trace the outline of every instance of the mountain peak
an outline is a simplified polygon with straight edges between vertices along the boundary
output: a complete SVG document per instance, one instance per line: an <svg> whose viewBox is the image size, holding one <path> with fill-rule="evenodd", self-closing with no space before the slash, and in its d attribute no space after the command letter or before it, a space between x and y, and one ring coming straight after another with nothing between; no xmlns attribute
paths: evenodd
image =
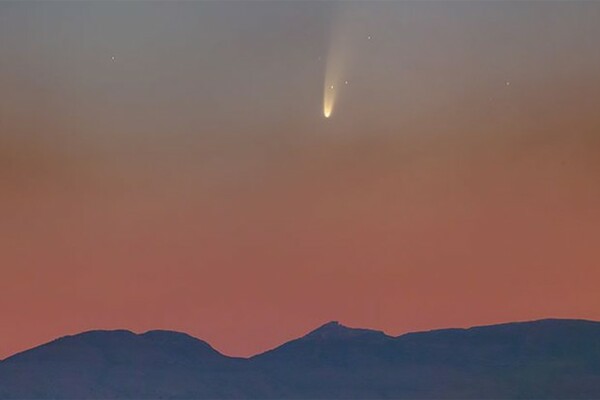
<svg viewBox="0 0 600 400"><path fill-rule="evenodd" d="M305 336L304 339L316 340L343 339L358 337L368 335L385 336L384 332L367 329L351 328L342 324L338 321L330 321L317 328Z"/></svg>
<svg viewBox="0 0 600 400"><path fill-rule="evenodd" d="M339 329L352 329L342 324L339 321L335 320L334 321L330 321L322 325L316 329L315 330L321 330L328 329L326 330Z"/></svg>

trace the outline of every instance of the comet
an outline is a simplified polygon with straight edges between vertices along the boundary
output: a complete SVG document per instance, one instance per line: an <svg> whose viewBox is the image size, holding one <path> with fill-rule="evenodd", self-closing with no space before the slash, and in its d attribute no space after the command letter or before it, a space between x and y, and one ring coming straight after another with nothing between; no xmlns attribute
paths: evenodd
<svg viewBox="0 0 600 400"><path fill-rule="evenodd" d="M331 85L327 86L326 84L325 89L323 105L323 113L325 118L329 118L332 114L333 108L335 101L335 85Z"/></svg>
<svg viewBox="0 0 600 400"><path fill-rule="evenodd" d="M328 56L324 83L323 102L323 114L327 119L332 115L336 101L342 85L340 85L340 76L342 72L341 56L340 58L332 48Z"/></svg>
<svg viewBox="0 0 600 400"><path fill-rule="evenodd" d="M338 4L331 26L329 47L326 58L323 91L323 114L325 118L331 118L342 91L348 87L348 70L352 60L351 59L356 47L357 38L354 27L355 27L356 13L352 13L352 9L351 5L343 4Z"/></svg>

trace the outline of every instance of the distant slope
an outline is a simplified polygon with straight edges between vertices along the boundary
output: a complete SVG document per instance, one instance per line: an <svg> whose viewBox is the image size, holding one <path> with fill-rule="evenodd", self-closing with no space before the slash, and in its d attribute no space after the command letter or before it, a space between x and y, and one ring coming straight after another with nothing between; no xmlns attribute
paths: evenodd
<svg viewBox="0 0 600 400"><path fill-rule="evenodd" d="M211 396L223 395L219 382L222 371L230 371L240 361L223 356L206 343L183 333L164 331L152 331L139 335L123 330L113 331L93 331L65 337L9 358L0 363L0 397L45 398L96 398L178 396L196 395Z"/></svg>
<svg viewBox="0 0 600 400"><path fill-rule="evenodd" d="M542 320L463 329L450 329L408 334L393 338L375 330L347 328L336 322L326 324L305 336L248 359L239 359L223 356L204 342L181 333L164 331L154 331L139 335L126 331L93 331L63 338L19 354L0 362L0 398L371 398L600 398L600 323L580 320Z"/></svg>
<svg viewBox="0 0 600 400"><path fill-rule="evenodd" d="M273 377L283 397L414 398L600 398L600 323L580 320L542 320L533 322L513 323L466 329L450 329L408 334L395 338L376 331L350 329L336 324L327 324L308 335L253 358L256 363Z"/></svg>

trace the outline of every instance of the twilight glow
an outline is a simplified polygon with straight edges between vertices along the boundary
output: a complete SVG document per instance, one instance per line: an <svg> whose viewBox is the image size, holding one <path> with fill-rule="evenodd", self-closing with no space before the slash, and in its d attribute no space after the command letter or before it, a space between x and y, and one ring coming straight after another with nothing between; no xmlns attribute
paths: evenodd
<svg viewBox="0 0 600 400"><path fill-rule="evenodd" d="M206 340L228 355L251 355L279 344L329 320L398 334L410 331L552 317L600 319L600 156L600 51L600 2L90 2L4 2L0 11L0 358L62 335L93 329L176 329Z"/></svg>

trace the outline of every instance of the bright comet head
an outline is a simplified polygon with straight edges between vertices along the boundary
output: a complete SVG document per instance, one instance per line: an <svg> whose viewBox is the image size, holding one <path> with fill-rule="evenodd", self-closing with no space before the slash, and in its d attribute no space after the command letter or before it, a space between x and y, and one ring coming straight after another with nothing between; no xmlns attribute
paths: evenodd
<svg viewBox="0 0 600 400"><path fill-rule="evenodd" d="M333 110L334 100L335 99L334 94L329 91L326 90L326 92L324 96L323 107L323 114L325 118L329 118L331 115ZM326 93L329 92L331 93Z"/></svg>

